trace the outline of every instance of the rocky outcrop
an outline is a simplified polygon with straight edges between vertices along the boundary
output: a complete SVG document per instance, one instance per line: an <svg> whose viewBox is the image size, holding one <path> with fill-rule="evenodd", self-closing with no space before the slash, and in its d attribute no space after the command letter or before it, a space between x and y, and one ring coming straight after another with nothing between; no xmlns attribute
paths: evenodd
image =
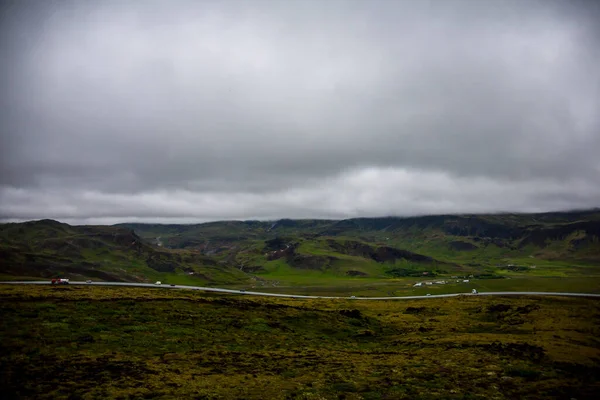
<svg viewBox="0 0 600 400"><path fill-rule="evenodd" d="M372 258L374 253L374 249L370 246L366 244L360 242L354 241L346 241L342 243L331 239L326 242L330 248L339 253L344 254L361 257L368 258Z"/></svg>
<svg viewBox="0 0 600 400"><path fill-rule="evenodd" d="M265 240L265 245L263 249L264 252L268 252L277 251L285 248L286 246L290 241L289 239L281 237L276 237L276 238L269 240Z"/></svg>
<svg viewBox="0 0 600 400"><path fill-rule="evenodd" d="M554 241L565 240L567 237L576 232L582 232L585 238L591 241L600 237L600 221L587 221L583 222L578 222L556 226L550 228L538 227L532 227L525 233L525 237L520 243L520 248L531 244L540 247L544 247L548 241Z"/></svg>
<svg viewBox="0 0 600 400"><path fill-rule="evenodd" d="M337 258L328 256L317 256L297 254L294 254L286 259L289 265L295 268L303 269L316 270L322 270L328 267Z"/></svg>
<svg viewBox="0 0 600 400"><path fill-rule="evenodd" d="M434 262L433 258L419 254L408 251L385 246L376 249L374 254L372 258L378 262L393 262L399 259L404 259L408 261L423 262Z"/></svg>
<svg viewBox="0 0 600 400"><path fill-rule="evenodd" d="M243 272L250 273L257 273L264 272L265 270L263 266L244 266L240 268Z"/></svg>
<svg viewBox="0 0 600 400"><path fill-rule="evenodd" d="M294 255L295 253L295 245L287 245L282 249L265 253L267 260L270 261L276 260L282 258L288 258Z"/></svg>
<svg viewBox="0 0 600 400"><path fill-rule="evenodd" d="M328 240L327 242L330 248L339 253L366 258L369 258L381 263L386 262L393 262L399 259L404 259L409 261L422 262L430 262L434 261L432 258L405 250L395 248L386 246L377 247L373 247L361 242L351 241L340 242L335 240Z"/></svg>
<svg viewBox="0 0 600 400"><path fill-rule="evenodd" d="M355 277L364 277L369 275L361 271L354 270L350 270L346 272L347 277L348 276Z"/></svg>

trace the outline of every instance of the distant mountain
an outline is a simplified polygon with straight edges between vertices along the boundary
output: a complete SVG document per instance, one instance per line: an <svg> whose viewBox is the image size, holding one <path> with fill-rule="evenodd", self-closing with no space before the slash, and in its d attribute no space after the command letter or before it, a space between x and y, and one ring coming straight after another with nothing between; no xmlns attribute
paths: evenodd
<svg viewBox="0 0 600 400"><path fill-rule="evenodd" d="M219 284L240 284L290 275L301 277L367 277L380 279L408 276L431 276L461 274L489 274L496 267L526 260L529 265L538 262L560 262L564 264L600 265L600 210L535 214L446 215L413 217L360 218L339 220L226 221L187 225L121 224L113 226L73 226L49 220L0 225L0 276L48 277L60 275L108 280L146 281L161 280L180 283Z"/></svg>
<svg viewBox="0 0 600 400"><path fill-rule="evenodd" d="M23 223L0 224L0 274L6 276L45 277L66 276L83 279L88 278L112 281L125 281L148 282L156 280L163 280L175 283L198 283L196 284L243 282L248 278L245 274L236 269L220 263L195 251L162 249L152 246L130 229L124 227L106 226L72 226L52 220L43 220Z"/></svg>
<svg viewBox="0 0 600 400"><path fill-rule="evenodd" d="M368 243L384 244L413 251L440 253L446 255L448 260L452 260L451 252L483 250L491 246L504 249L507 254L530 255L534 253L543 258L579 259L600 262L600 210L585 211L526 214L440 215L436 216L406 217L359 218L342 220L283 220L266 222L250 221L228 221L189 225L123 224L117 226L130 228L147 240L158 242L169 248L193 248L210 255L226 253L246 242L263 241L282 236L299 238L305 241L325 237L358 239Z"/></svg>

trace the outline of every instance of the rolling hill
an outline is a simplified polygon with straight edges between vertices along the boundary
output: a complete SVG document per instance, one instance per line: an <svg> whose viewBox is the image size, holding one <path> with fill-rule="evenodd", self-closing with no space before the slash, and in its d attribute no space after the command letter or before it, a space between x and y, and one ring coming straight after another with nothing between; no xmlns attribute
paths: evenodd
<svg viewBox="0 0 600 400"><path fill-rule="evenodd" d="M317 280L370 279L376 280L407 277L468 275L499 277L505 272L548 265L570 268L592 268L600 266L600 210L536 214L444 215L440 216L364 218L332 220L226 221L187 225L123 224L112 226L73 226L50 220L5 224L0 225L0 274L5 276L42 277L66 275L107 280L150 281L158 279L174 283L244 285L259 281L284 281L300 284Z"/></svg>
<svg viewBox="0 0 600 400"><path fill-rule="evenodd" d="M156 248L142 239L130 229L121 227L101 226L72 226L52 220L43 220L23 223L0 224L0 274L7 276L42 277L69 276L75 278L92 278L101 280L146 282L163 279L175 283L194 283L198 284L243 282L247 281L247 275L234 268L228 266L192 250L173 250Z"/></svg>
<svg viewBox="0 0 600 400"><path fill-rule="evenodd" d="M543 260L559 260L598 264L600 260L600 210L535 214L447 215L401 218L397 217L348 219L339 221L327 220L283 220L272 222L244 221L230 221L193 225L122 224L118 226L130 228L146 239L170 248L194 248L207 255L232 258L232 253L238 256L246 251L256 250L264 241L280 238L279 247L294 241L301 242L300 251L313 247L307 254L317 252L333 252L346 255L349 249L342 249L349 240L354 247L353 242L367 243L376 247L385 246L421 254L449 263L464 263L470 260L479 261L481 265L497 263L506 258L532 257Z"/></svg>

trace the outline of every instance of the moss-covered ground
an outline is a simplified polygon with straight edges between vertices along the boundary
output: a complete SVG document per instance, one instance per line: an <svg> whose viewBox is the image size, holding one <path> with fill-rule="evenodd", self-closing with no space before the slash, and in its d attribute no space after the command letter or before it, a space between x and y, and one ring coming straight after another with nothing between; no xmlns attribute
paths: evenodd
<svg viewBox="0 0 600 400"><path fill-rule="evenodd" d="M7 399L107 399L112 398L241 399L596 399L600 389L600 304L596 299L552 297L488 297L466 296L459 298L387 301L274 299L245 296L221 296L192 291L135 288L0 286L0 397Z"/></svg>

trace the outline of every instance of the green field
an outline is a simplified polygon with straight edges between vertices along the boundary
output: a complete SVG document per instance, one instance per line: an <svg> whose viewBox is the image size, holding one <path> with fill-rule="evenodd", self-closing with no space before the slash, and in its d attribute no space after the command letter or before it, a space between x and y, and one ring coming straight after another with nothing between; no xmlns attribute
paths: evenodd
<svg viewBox="0 0 600 400"><path fill-rule="evenodd" d="M0 285L0 379L2 398L13 399L181 399L512 399L596 399L600 388L600 302L594 299L550 297L464 297L444 299L377 301L277 299L204 294L200 292L157 289L82 287L43 287Z"/></svg>
<svg viewBox="0 0 600 400"><path fill-rule="evenodd" d="M481 292L516 291L551 292L600 293L600 278L594 277L570 277L566 278L556 277L515 277L506 279L485 279L479 280L471 279L469 283L453 282L443 285L435 285L419 287L413 287L415 280L404 279L390 280L375 280L353 279L328 281L324 280L317 284L313 281L309 284L302 285L301 283L285 285L251 287L251 290L272 293L284 293L304 295L343 296L368 296L372 297L389 296L406 296L431 294L470 293L473 288ZM236 288L248 288L243 285Z"/></svg>

